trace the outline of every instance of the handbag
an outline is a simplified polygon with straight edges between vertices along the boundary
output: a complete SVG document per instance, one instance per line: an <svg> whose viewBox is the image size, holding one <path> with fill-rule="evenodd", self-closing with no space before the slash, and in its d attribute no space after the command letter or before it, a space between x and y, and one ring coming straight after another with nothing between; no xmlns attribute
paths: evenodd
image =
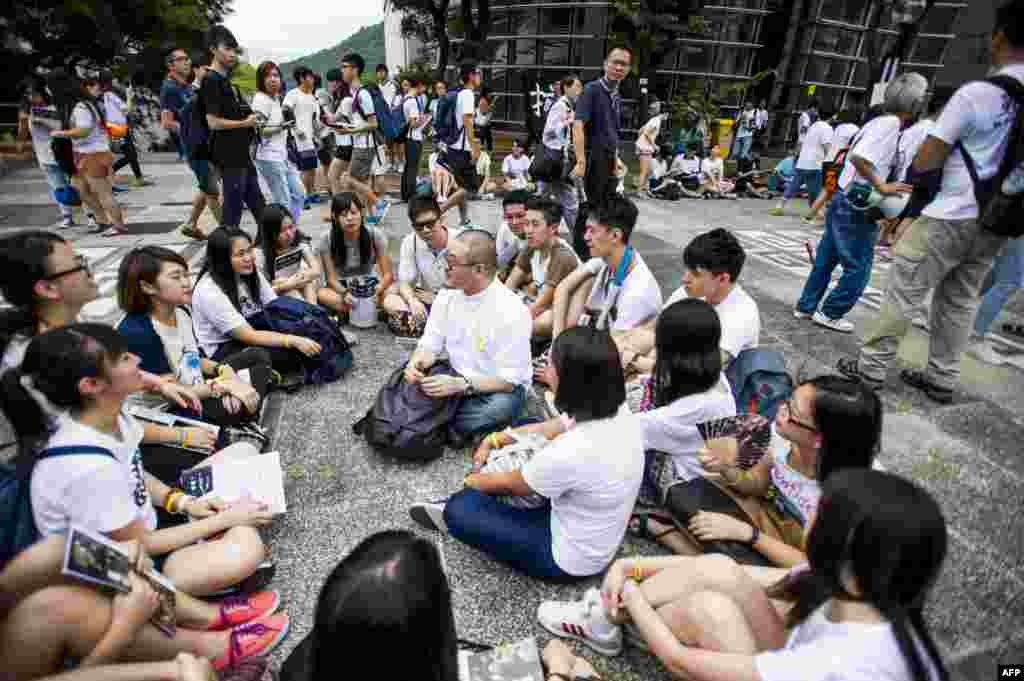
<svg viewBox="0 0 1024 681"><path fill-rule="evenodd" d="M562 168L563 160L562 153L557 150L553 150L541 144L541 150L537 153L534 156L529 169L529 174L534 180L546 182L554 182L560 180L562 176L563 166Z"/></svg>

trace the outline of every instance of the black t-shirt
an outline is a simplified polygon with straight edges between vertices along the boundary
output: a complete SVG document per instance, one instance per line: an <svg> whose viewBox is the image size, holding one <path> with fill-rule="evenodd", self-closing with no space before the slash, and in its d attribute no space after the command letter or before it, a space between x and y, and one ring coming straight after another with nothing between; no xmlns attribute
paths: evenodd
<svg viewBox="0 0 1024 681"><path fill-rule="evenodd" d="M243 120L248 117L249 111L243 109L243 103L228 80L217 72L211 69L204 80L199 92L199 101L203 112L227 120ZM213 162L220 168L236 169L248 167L251 163L249 150L252 137L252 129L243 129L211 131L210 149Z"/></svg>

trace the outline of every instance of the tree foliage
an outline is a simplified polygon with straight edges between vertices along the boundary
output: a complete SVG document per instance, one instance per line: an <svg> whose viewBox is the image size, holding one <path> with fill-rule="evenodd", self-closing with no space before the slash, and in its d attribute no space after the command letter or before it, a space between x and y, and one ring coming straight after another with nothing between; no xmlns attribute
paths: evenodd
<svg viewBox="0 0 1024 681"><path fill-rule="evenodd" d="M699 14L702 3L697 0L615 0L612 4L610 35L610 44L630 47L633 53L633 71L641 75L653 73L678 46L677 39L685 35L695 33L699 35L703 33L703 21Z"/></svg>
<svg viewBox="0 0 1024 681"><path fill-rule="evenodd" d="M437 44L437 62L435 66L435 79L443 79L451 54L451 45L448 28L448 17L450 0L385 0L385 11L397 11L402 13L401 30L403 37L416 39L425 44Z"/></svg>

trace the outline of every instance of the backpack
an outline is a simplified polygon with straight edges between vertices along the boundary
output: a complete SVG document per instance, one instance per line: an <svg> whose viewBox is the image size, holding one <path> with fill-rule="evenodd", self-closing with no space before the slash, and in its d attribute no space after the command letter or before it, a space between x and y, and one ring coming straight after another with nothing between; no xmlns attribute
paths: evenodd
<svg viewBox="0 0 1024 681"><path fill-rule="evenodd" d="M268 304L262 311L251 316L248 321L254 329L301 336L317 342L321 348L321 353L311 357L303 357L304 377L306 384L319 384L333 382L339 379L352 367L354 360L349 344L335 322L330 319L323 308L289 296L280 296Z"/></svg>
<svg viewBox="0 0 1024 681"><path fill-rule="evenodd" d="M783 355L777 351L763 350L752 348L741 352L725 370L726 376L731 386L738 414L758 414L770 420L774 419L779 406L792 395L794 388L793 382L786 371Z"/></svg>
<svg viewBox="0 0 1024 681"><path fill-rule="evenodd" d="M195 160L205 160L209 158L209 151L210 131L201 107L197 106L199 94L195 93L178 112L179 136L183 145L188 153L188 157Z"/></svg>
<svg viewBox="0 0 1024 681"><path fill-rule="evenodd" d="M1012 77L1003 75L990 77L986 81L1004 90L1016 103L1016 115L1008 134L1008 144L1006 152L998 170L994 176L985 180L979 179L974 161L962 143L958 141L956 146L960 151L966 167L971 178L978 207L978 225L990 233L1003 237L1014 238L1024 235L1024 222L1020 218L1024 205L1024 84Z"/></svg>
<svg viewBox="0 0 1024 681"><path fill-rule="evenodd" d="M30 490L31 471L35 461L56 456L81 455L104 455L115 458L112 452L101 447L83 445L48 448L38 453L33 460L0 464L0 569L21 552L39 540L41 536L35 523L31 505Z"/></svg>
<svg viewBox="0 0 1024 681"><path fill-rule="evenodd" d="M456 117L458 95L462 91L457 89L449 92L438 101L436 116L434 123L434 134L433 139L435 144L456 145L465 133L465 129L459 126Z"/></svg>
<svg viewBox="0 0 1024 681"><path fill-rule="evenodd" d="M427 462L440 457L449 438L449 426L461 402L461 397L434 399L426 395L419 386L407 384L404 379L405 366L394 372L378 394L375 403L365 416L353 425L353 432L364 437L373 448L389 456L403 460ZM430 368L428 375L454 375L454 371L446 361L439 361Z"/></svg>
<svg viewBox="0 0 1024 681"><path fill-rule="evenodd" d="M70 178L77 174L77 169L75 164L72 139L67 138L50 137L50 147L54 157L55 162L60 168L62 172ZM62 113L61 119L62 123L65 128L71 127L70 118L70 109L66 109Z"/></svg>
<svg viewBox="0 0 1024 681"><path fill-rule="evenodd" d="M384 137L387 142L393 142L399 137L406 123L404 113L400 107L393 109L385 99L378 85L371 85L364 88L371 97L374 111L367 112L363 111L358 91L353 99L353 107L364 120L371 116L375 116L378 124L378 130Z"/></svg>
<svg viewBox="0 0 1024 681"><path fill-rule="evenodd" d="M679 185L673 182L654 190L653 194L658 198L666 200L675 201L682 199L683 193Z"/></svg>

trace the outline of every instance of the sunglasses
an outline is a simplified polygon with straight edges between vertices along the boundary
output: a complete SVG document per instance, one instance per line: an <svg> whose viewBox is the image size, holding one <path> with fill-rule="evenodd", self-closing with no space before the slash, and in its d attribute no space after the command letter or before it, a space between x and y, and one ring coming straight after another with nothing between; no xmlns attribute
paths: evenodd
<svg viewBox="0 0 1024 681"><path fill-rule="evenodd" d="M75 267L43 277L43 280L50 281L57 279L64 276L76 273L80 271L84 271L91 274L91 271L89 263L85 256L80 255L76 256L76 265Z"/></svg>

